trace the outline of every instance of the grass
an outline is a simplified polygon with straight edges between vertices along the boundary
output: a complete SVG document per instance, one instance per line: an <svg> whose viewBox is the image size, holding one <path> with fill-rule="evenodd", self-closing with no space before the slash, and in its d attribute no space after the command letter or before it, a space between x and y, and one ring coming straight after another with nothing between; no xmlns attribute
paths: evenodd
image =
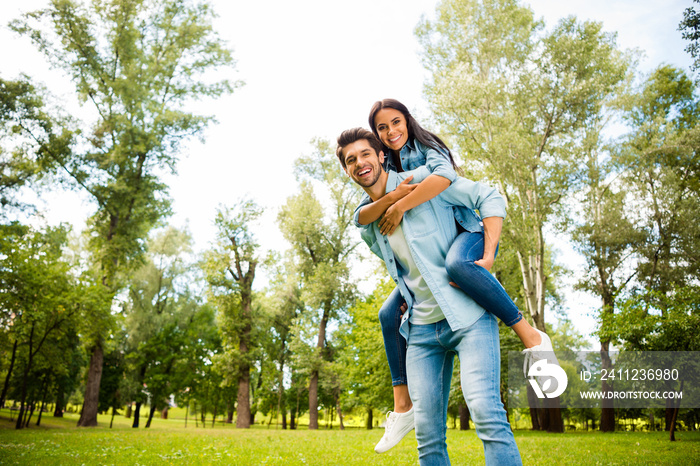
<svg viewBox="0 0 700 466"><path fill-rule="evenodd" d="M252 465L392 465L418 464L414 437L411 433L395 448L382 455L374 454L373 447L382 434L382 429L358 429L309 431L305 429L291 431L257 425L250 429L240 430L229 425L196 429L192 420L185 429L183 421L154 419L150 429L132 429L130 420L120 416L116 417L114 428L109 430L109 416L99 417L100 426L95 428L76 428L77 416L69 413L62 420L48 416L42 418L42 426L15 431L7 409L0 412L0 464L85 465L158 465L164 464L193 465L201 464ZM700 432L679 432L676 442L669 442L667 432L640 433L624 432L605 434L599 432L555 434L516 430L515 436L525 465L559 464L572 465L620 465L655 464L682 465L700 463ZM448 446L453 465L478 465L484 462L482 446L474 431L461 431L449 429Z"/></svg>

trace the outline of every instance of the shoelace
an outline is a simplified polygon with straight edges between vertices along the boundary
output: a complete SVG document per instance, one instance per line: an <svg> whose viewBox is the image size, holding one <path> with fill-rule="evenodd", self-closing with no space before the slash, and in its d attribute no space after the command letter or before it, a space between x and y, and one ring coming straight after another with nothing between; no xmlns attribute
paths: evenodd
<svg viewBox="0 0 700 466"><path fill-rule="evenodd" d="M387 412L386 417L387 421L385 425L385 431L389 431L395 422L396 422L397 416L394 416L391 414L395 414L391 411Z"/></svg>

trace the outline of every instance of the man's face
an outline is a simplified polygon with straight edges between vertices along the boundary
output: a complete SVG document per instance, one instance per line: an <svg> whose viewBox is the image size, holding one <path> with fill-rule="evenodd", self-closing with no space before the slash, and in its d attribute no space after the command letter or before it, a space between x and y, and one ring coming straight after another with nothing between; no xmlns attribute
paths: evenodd
<svg viewBox="0 0 700 466"><path fill-rule="evenodd" d="M346 146L342 152L346 163L345 171L355 182L364 188L368 188L374 185L377 181L382 173L383 169L382 164L384 160L383 152L377 154L366 139L360 139Z"/></svg>

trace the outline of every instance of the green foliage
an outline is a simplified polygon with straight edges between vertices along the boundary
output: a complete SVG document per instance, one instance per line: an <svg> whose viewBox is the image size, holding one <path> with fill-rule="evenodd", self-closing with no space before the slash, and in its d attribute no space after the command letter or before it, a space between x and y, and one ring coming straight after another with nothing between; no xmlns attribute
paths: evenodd
<svg viewBox="0 0 700 466"><path fill-rule="evenodd" d="M375 409L383 411L391 409L393 402L391 376L386 358L380 324L378 318L378 311L395 286L391 280L383 280L370 295L357 301L349 310L350 321L340 327L341 339L343 343L343 350L339 355L338 362L342 367L341 371L346 389L344 397L344 404L355 409Z"/></svg>
<svg viewBox="0 0 700 466"><path fill-rule="evenodd" d="M52 153L63 154L70 151L70 145L73 135L63 127L56 117L48 114L44 101L45 90L33 84L28 77L23 76L18 81L9 81L0 78L0 136L3 144L0 148L0 204L3 208L0 212L0 216L5 216L12 207L18 208L27 207L14 196L20 188L40 178L53 168L54 162L47 154Z"/></svg>
<svg viewBox="0 0 700 466"><path fill-rule="evenodd" d="M692 6L685 9L683 13L683 19L677 28L682 32L682 38L690 42L685 49L694 60L694 61L690 68L695 72L700 66L700 15ZM698 3L698 0L693 0L697 3Z"/></svg>
<svg viewBox="0 0 700 466"><path fill-rule="evenodd" d="M331 327L347 319L347 309L355 299L356 289L350 278L349 262L357 245L350 233L354 209L359 202L359 190L343 172L328 141L314 140L315 150L311 156L304 156L296 161L296 175L301 184L299 194L289 197L277 216L283 236L291 245L295 264L294 271L301 285L301 298L305 309L295 321L291 346L295 357L295 370L309 375L309 403L312 419L309 427L316 428L316 405L318 398L319 377L327 377L321 385L337 387L338 375L333 364L334 353ZM328 200L325 207L316 195L314 183L319 184ZM331 395L337 405L338 392Z"/></svg>
<svg viewBox="0 0 700 466"><path fill-rule="evenodd" d="M506 198L508 215L503 232L503 244L516 249L521 270L526 309L532 316L537 327L544 328L544 310L549 274L545 269L545 241L543 229L561 209L561 201L574 187L582 142L581 131L590 120L598 115L617 92L627 75L628 58L618 51L613 34L603 33L601 23L579 21L572 17L560 21L551 31L542 32L543 24L535 20L531 9L513 0L445 0L438 7L436 19L423 21L415 31L423 48L423 64L433 73L425 91L444 132L449 134L475 177L495 180Z"/></svg>

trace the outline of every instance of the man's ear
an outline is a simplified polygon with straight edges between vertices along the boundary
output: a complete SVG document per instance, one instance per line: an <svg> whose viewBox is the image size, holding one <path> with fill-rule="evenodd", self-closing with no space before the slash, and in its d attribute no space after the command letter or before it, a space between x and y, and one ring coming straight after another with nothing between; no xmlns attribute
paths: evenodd
<svg viewBox="0 0 700 466"><path fill-rule="evenodd" d="M379 160L382 165L384 162L384 155L383 151L380 150L379 154L378 155Z"/></svg>

